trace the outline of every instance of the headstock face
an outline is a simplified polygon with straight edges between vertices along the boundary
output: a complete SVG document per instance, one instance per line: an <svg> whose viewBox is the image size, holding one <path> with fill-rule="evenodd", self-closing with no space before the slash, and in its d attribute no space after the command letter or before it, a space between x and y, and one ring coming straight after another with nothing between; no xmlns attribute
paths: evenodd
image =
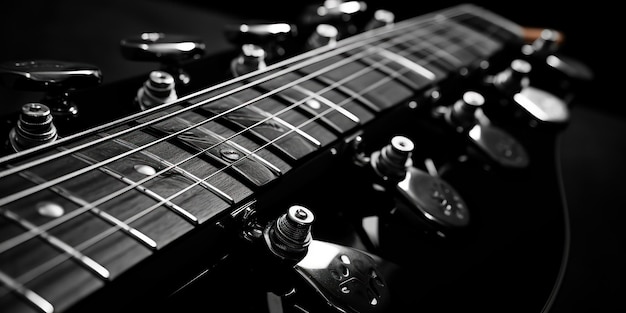
<svg viewBox="0 0 626 313"><path fill-rule="evenodd" d="M21 192L0 188L0 218L27 229L26 235L45 233L29 221L30 194L50 193L59 219L66 218L70 205L103 220L123 235L120 250L110 251L88 240L67 246L47 234L41 239L66 253L84 271L112 267L113 286L86 298L61 299L66 291L48 294L51 304L71 302L67 312L117 307L103 299L109 295L120 296L124 305L194 309L198 298L208 295L225 300L208 306L217 309L245 309L263 313L277 300L286 313L304 307L331 312L350 310L381 312L380 306L455 309L495 301L499 306L519 301L529 283L542 285L523 306L531 312L549 301L564 252L563 208L558 171L554 166L556 139L569 122L569 104L579 85L593 78L587 67L559 56L549 34L529 39L521 26L478 6L462 5L411 19L399 20L394 13L357 1L325 1L284 20L234 21L219 29L226 48L210 51L213 42L194 35L155 31L120 37L115 50L125 62L144 65L146 70L125 80L103 81L108 73L91 64L52 60L34 60L0 64L0 78L15 107L3 115L7 144L0 158L0 185L12 178L29 183ZM42 137L31 133L33 116L45 111L37 102L51 103L50 114L59 136L19 150L15 144ZM20 287L22 275L0 279L21 300L34 301ZM72 103L78 112L71 119L58 113L55 108ZM461 286L464 291L453 295L460 300L450 304L444 291ZM240 303L241 281L250 289L250 303ZM87 276L94 293L104 281ZM309 243L327 264L318 265ZM47 308L45 297L30 307ZM516 269L511 282L500 275ZM75 233L73 229L54 233L60 237ZM145 304L156 294L166 300ZM490 286L473 289L481 278ZM18 104L28 97L29 108ZM0 258L0 275L6 264ZM49 289L31 284L36 291ZM97 255L91 260L81 253Z"/></svg>

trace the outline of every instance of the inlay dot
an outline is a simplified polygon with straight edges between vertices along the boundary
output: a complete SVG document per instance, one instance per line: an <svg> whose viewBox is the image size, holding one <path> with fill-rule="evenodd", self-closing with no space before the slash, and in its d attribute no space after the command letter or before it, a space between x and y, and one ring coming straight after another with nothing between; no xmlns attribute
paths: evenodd
<svg viewBox="0 0 626 313"><path fill-rule="evenodd" d="M156 174L156 170L152 167L147 165L139 164L134 166L134 169L139 173L147 176L151 176Z"/></svg>
<svg viewBox="0 0 626 313"><path fill-rule="evenodd" d="M64 210L62 206L58 204L53 202L46 201L44 202L40 202L36 205L38 213L43 216L47 217L56 218L61 216L64 214Z"/></svg>

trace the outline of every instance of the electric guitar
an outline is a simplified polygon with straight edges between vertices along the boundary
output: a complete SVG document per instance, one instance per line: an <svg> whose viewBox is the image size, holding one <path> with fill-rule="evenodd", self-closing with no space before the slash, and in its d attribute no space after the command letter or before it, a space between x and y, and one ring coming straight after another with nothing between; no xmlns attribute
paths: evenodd
<svg viewBox="0 0 626 313"><path fill-rule="evenodd" d="M206 59L195 59L180 66L194 81L187 86L165 70L137 80L79 96L75 102L132 99L138 89L154 97L127 110L106 113L120 116L64 134L55 134L54 122L62 123L45 104L25 106L6 146L14 149L0 158L0 312L81 312L154 310L280 312L390 312L408 305L418 311L461 309L537 312L547 309L557 292L567 254L567 212L563 199L556 150L558 134L568 123L568 105L578 78L565 69L555 49L561 34L547 30L529 40L524 28L483 8L468 3L405 20L380 22L348 35L329 24L317 36L337 32L339 36L270 64L235 73L236 77L212 84L200 79ZM1 76L13 84L43 84L35 77L55 74L65 83L99 78L96 70L51 62L4 63ZM258 62L261 51L247 54ZM34 127L47 131L32 136Z"/></svg>

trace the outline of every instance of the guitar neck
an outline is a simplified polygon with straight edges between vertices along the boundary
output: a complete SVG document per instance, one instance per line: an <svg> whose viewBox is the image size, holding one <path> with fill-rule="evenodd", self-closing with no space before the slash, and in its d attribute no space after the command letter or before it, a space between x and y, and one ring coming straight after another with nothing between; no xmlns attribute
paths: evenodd
<svg viewBox="0 0 626 313"><path fill-rule="evenodd" d="M182 97L175 101L0 159L0 224L0 304L0 308L27 305L42 311L64 310L196 229L213 224L220 217L242 209L267 187L277 183L304 163L340 144L343 140L395 108L408 102L421 92L451 78L472 72L508 45L520 45L523 39L520 27L484 9L470 5L462 5L359 34L341 41L334 47L319 48L291 58L271 66Z"/></svg>

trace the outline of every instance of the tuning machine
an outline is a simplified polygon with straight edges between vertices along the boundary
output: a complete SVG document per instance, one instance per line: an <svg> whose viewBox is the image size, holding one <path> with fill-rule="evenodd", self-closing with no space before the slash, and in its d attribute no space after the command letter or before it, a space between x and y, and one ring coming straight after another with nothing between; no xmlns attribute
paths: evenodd
<svg viewBox="0 0 626 313"><path fill-rule="evenodd" d="M363 233L367 234L366 242L371 242L375 247L381 240L382 234L386 230L381 228L391 225L407 229L407 234L435 234L437 238L444 237L460 232L469 225L470 213L466 204L457 190L434 170L428 167L424 169L419 168L415 162L413 154L415 146L412 140L404 136L394 136L386 145L368 154L362 152L358 153L355 162L361 169L369 173L365 175L370 181L371 187L379 196L387 198L391 201L367 201L375 205L386 204L377 211L375 220L370 216L366 216L363 220Z"/></svg>
<svg viewBox="0 0 626 313"><path fill-rule="evenodd" d="M313 239L312 228L315 217L313 211L301 205L291 205L285 213L265 223L259 221L254 210L245 215L244 222L245 226L242 238L254 245L254 249L246 249L247 253L253 253L256 261L252 266L259 280L268 284L268 297L272 299L272 307L279 307L280 312L302 312L303 308L306 312L384 312L390 307L390 289L382 268L388 268L393 265L378 257L350 247Z"/></svg>
<svg viewBox="0 0 626 313"><path fill-rule="evenodd" d="M342 39L355 34L361 30L366 22L364 13L367 9L367 3L360 1L325 0L322 5L314 5L307 8L301 17L301 24L308 30L304 32L310 34L314 32L317 25L324 24L333 25L337 30L337 39Z"/></svg>
<svg viewBox="0 0 626 313"><path fill-rule="evenodd" d="M68 133L73 129L73 125L80 111L78 106L72 99L72 94L77 91L86 90L98 86L102 79L102 72L95 66L90 64L52 60L31 60L27 61L8 62L0 64L0 78L3 84L9 88L18 91L25 91L33 94L26 103L22 105L15 121L14 127L10 130L8 138L8 153L16 152L56 140L59 134ZM36 99L41 94L40 98Z"/></svg>
<svg viewBox="0 0 626 313"><path fill-rule="evenodd" d="M536 69L533 73L532 80L544 89L563 97L572 97L577 85L581 83L586 83L593 80L593 72L588 66L577 60L564 55L558 51L564 41L564 37L562 33L553 29L531 29L527 31L533 34L527 36L533 38L528 44L523 45L521 50L526 59L533 64Z"/></svg>
<svg viewBox="0 0 626 313"><path fill-rule="evenodd" d="M199 38L186 35L162 33L160 32L145 32L136 36L125 38L120 41L120 46L122 55L129 60L147 62L155 62L160 64L160 71L168 72L175 80L176 86L185 86L190 83L191 78L187 72L183 69L183 65L187 62L200 58L204 55L206 46L204 42Z"/></svg>
<svg viewBox="0 0 626 313"><path fill-rule="evenodd" d="M538 87L532 79L533 66L528 61L521 59L515 59L502 71L488 76L484 79L488 96L491 100L489 104L485 106L485 110L500 118L520 121L531 127L544 126L563 128L569 121L569 105L565 99Z"/></svg>
<svg viewBox="0 0 626 313"><path fill-rule="evenodd" d="M275 23L267 22L252 22L233 25L227 25L224 30L226 39L233 44L239 47L247 45L253 45L260 48L264 51L264 58L267 62L272 63L286 56L288 52L288 47L293 39L298 35L298 30L295 24L279 22Z"/></svg>

